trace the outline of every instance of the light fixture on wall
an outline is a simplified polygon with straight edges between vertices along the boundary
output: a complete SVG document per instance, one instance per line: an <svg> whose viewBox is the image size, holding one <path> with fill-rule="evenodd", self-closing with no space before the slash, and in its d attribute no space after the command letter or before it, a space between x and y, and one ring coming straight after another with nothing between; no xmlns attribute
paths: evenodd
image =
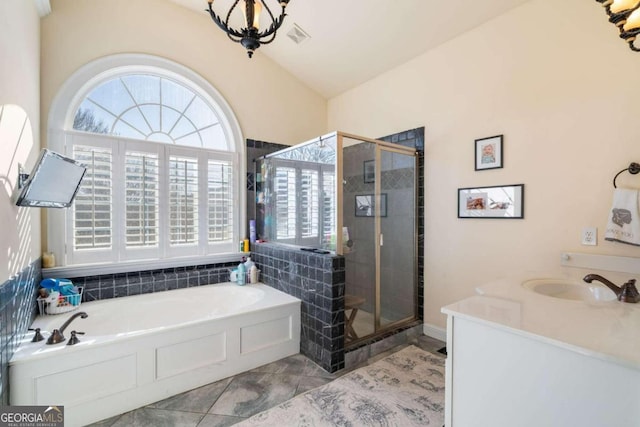
<svg viewBox="0 0 640 427"><path fill-rule="evenodd" d="M635 39L640 33L640 0L595 0L603 5L609 17L609 21L618 27L621 38L627 42L633 51L640 52L640 40L638 44Z"/></svg>
<svg viewBox="0 0 640 427"><path fill-rule="evenodd" d="M228 11L224 20L221 15L216 14L213 10L212 5L214 0L208 0L208 10L213 20L228 36L232 41L240 43L247 49L250 59L256 49L258 49L261 45L270 43L274 40L277 31L281 26L286 15L285 10L290 0L278 0L281 7L281 12L279 16L275 18L265 0L242 0L243 5L241 7L244 18L245 27L238 29L230 28L229 23L232 14L241 0L235 0ZM259 21L261 12L264 7L270 18L271 24L264 31L260 31Z"/></svg>

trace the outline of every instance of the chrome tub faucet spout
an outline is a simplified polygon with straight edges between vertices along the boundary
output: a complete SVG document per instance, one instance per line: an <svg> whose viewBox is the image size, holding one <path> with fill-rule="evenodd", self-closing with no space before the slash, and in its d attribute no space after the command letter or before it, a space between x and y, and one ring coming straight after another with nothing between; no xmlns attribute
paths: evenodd
<svg viewBox="0 0 640 427"><path fill-rule="evenodd" d="M63 334L64 330L68 327L71 322L78 317L87 318L88 314L85 312L78 312L73 315L66 321L64 323L59 329L54 329L51 334L47 340L46 344L50 345L51 344L56 344L62 342L66 339Z"/></svg>
<svg viewBox="0 0 640 427"><path fill-rule="evenodd" d="M591 283L595 280L604 284L616 294L618 300L622 302L632 303L636 303L640 302L640 294L635 286L636 280L632 278L620 287L619 287L604 277L596 274L588 274L583 279L586 283Z"/></svg>

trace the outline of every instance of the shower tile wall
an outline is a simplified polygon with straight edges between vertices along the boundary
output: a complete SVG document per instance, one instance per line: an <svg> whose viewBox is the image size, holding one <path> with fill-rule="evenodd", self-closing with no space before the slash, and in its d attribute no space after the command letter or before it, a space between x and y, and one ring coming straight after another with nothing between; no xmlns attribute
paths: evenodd
<svg viewBox="0 0 640 427"><path fill-rule="evenodd" d="M261 282L302 300L301 313L301 352L330 373L344 368L344 303L345 259L340 256L314 254L276 244L263 243L253 245L251 257L261 271Z"/></svg>
<svg viewBox="0 0 640 427"><path fill-rule="evenodd" d="M37 288L41 280L41 260L38 258L14 277L0 284L0 405L9 405L8 374L8 362L13 355L23 334L34 320L36 313L36 306Z"/></svg>
<svg viewBox="0 0 640 427"><path fill-rule="evenodd" d="M418 153L417 170L418 183L417 190L417 204L418 230L417 243L418 247L417 254L418 267L417 306L417 315L419 320L423 320L424 316L424 236L425 213L424 208L424 138L425 128L421 127L379 138L381 141L389 142L408 147L415 148Z"/></svg>

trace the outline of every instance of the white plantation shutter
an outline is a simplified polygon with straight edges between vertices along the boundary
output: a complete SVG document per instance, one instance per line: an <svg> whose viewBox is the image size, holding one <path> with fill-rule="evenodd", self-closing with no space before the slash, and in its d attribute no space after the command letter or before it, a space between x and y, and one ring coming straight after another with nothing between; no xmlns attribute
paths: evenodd
<svg viewBox="0 0 640 427"><path fill-rule="evenodd" d="M306 246L319 247L330 241L335 224L335 201L333 195L335 191L335 172L332 167L318 165L301 167L294 162L288 161L274 161L274 185L273 189L275 201L273 215L277 218L274 233L276 241Z"/></svg>
<svg viewBox="0 0 640 427"><path fill-rule="evenodd" d="M297 197L296 190L296 169L287 167L277 167L275 170L275 178L274 183L275 189L277 226L276 235L278 240L296 239L296 224L297 206L296 201Z"/></svg>
<svg viewBox="0 0 640 427"><path fill-rule="evenodd" d="M233 184L232 163L229 161L219 161L209 160L208 165L208 201L207 205L208 209L208 239L209 243L230 242L233 236Z"/></svg>
<svg viewBox="0 0 640 427"><path fill-rule="evenodd" d="M73 219L72 224L73 250L102 249L110 249L113 244L113 215L112 204L113 200L112 187L113 183L112 174L112 154L110 149L78 145L74 145L72 157L86 166L87 170L81 184L73 206Z"/></svg>
<svg viewBox="0 0 640 427"><path fill-rule="evenodd" d="M308 170L304 169L301 171L300 182L300 238L314 238L318 237L319 227L319 173L317 170Z"/></svg>
<svg viewBox="0 0 640 427"><path fill-rule="evenodd" d="M336 210L335 199L336 195L335 186L336 185L335 178L335 171L323 171L322 176L322 196L323 200L322 223L323 243L327 244L331 243L330 240L336 225Z"/></svg>
<svg viewBox="0 0 640 427"><path fill-rule="evenodd" d="M199 218L198 205L199 197L198 174L198 159L184 156L171 156L169 162L169 240L172 245L194 244L198 243L198 222Z"/></svg>
<svg viewBox="0 0 640 427"><path fill-rule="evenodd" d="M159 242L159 158L158 154L132 151L127 151L125 155L125 240L126 247L157 247Z"/></svg>

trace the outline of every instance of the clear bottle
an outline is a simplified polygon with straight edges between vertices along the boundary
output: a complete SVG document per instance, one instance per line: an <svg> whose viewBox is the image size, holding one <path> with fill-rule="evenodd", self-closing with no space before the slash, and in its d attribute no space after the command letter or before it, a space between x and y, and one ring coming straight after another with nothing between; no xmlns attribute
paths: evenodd
<svg viewBox="0 0 640 427"><path fill-rule="evenodd" d="M255 266L255 264L251 259L251 257L247 257L247 261L244 263L245 267L245 269L249 274L251 267Z"/></svg>
<svg viewBox="0 0 640 427"><path fill-rule="evenodd" d="M244 263L245 262L241 262L238 266L237 277L237 284L240 285L245 285L246 283L246 271ZM243 256L243 261L244 261L244 257Z"/></svg>

